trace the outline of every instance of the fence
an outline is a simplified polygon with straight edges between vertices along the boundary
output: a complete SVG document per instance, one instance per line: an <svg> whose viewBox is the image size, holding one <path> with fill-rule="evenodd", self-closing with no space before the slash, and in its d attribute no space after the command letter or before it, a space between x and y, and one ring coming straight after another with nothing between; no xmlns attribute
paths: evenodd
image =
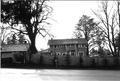
<svg viewBox="0 0 120 81"><path fill-rule="evenodd" d="M72 67L109 67L113 66L117 67L115 66L120 66L120 57L85 57L75 56L63 55L65 56L58 55L56 56L52 55L48 55L42 54L44 55L38 54L36 54L32 56L32 62L36 64L42 65L46 65L53 66L61 67L65 66L64 67L66 66L69 67L67 66Z"/></svg>

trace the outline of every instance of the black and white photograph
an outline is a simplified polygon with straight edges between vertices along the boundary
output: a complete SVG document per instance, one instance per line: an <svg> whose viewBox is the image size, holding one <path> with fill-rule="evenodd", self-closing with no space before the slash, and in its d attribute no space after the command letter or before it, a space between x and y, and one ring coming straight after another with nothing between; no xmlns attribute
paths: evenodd
<svg viewBox="0 0 120 81"><path fill-rule="evenodd" d="M0 0L0 21L1 19L0 26L0 81L120 81L120 0Z"/></svg>

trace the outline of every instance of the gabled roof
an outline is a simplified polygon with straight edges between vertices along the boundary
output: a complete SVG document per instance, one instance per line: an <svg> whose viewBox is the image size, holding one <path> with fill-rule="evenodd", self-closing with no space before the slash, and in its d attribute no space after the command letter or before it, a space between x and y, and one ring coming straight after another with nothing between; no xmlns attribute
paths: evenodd
<svg viewBox="0 0 120 81"><path fill-rule="evenodd" d="M87 44L87 40L83 38L78 38L80 39L52 39L48 41L48 45L53 45L66 44Z"/></svg>
<svg viewBox="0 0 120 81"><path fill-rule="evenodd" d="M2 45L1 48L1 52L7 52L20 51L27 51L29 47L29 44L12 44L10 45Z"/></svg>

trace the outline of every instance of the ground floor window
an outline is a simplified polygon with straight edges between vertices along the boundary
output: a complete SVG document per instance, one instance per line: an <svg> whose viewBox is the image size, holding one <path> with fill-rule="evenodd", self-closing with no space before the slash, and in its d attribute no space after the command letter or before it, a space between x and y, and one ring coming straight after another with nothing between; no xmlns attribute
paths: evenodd
<svg viewBox="0 0 120 81"><path fill-rule="evenodd" d="M78 56L84 56L84 52L83 51L79 51L81 52L78 52Z"/></svg>
<svg viewBox="0 0 120 81"><path fill-rule="evenodd" d="M71 51L71 54L72 56L75 55L75 51Z"/></svg>

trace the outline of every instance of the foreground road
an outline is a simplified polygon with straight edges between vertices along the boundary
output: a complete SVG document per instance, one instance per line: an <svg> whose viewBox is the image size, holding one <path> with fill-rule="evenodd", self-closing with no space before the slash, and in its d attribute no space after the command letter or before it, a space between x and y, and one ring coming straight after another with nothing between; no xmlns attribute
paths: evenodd
<svg viewBox="0 0 120 81"><path fill-rule="evenodd" d="M47 69L34 70L18 69L0 69L0 81L120 81L120 71L116 71L108 70L107 71L103 70L55 70L51 69L53 70Z"/></svg>

